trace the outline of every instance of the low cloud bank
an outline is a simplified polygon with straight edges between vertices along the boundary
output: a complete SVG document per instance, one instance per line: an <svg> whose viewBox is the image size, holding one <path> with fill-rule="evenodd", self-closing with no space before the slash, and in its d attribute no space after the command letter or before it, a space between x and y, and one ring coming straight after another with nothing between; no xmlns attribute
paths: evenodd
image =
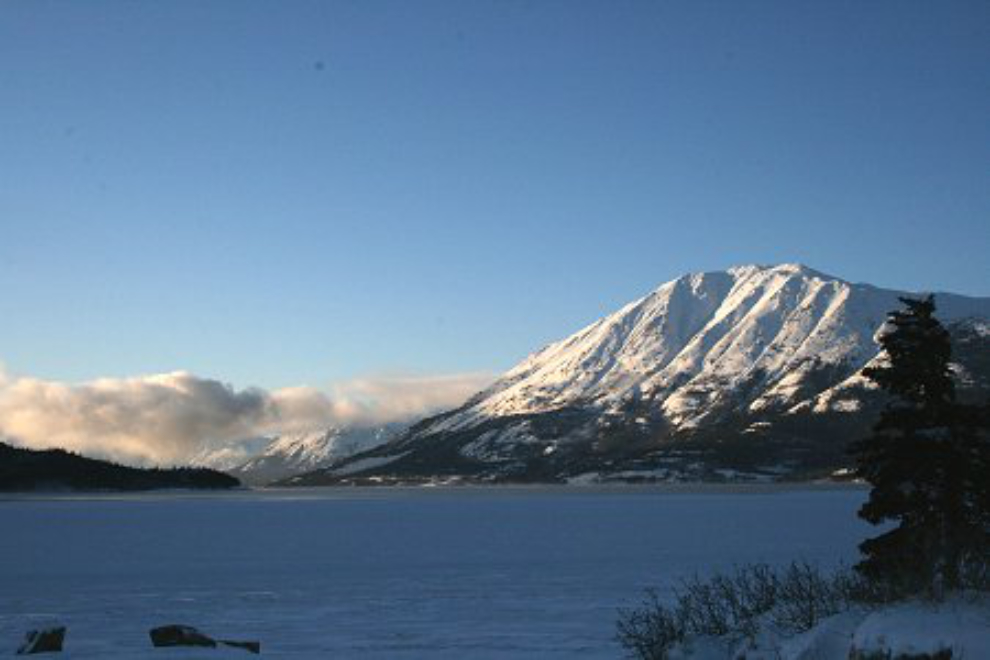
<svg viewBox="0 0 990 660"><path fill-rule="evenodd" d="M268 391L258 388L235 389L226 383L181 372L120 379L101 379L81 384L70 384L24 377L12 378L0 371L0 435L22 446L36 449L57 447L130 464L159 465L182 464L202 454L257 436L322 428L333 425L358 426L408 420L460 404L492 380L486 373L427 377L391 376L364 378L337 384L325 391L305 386Z"/></svg>

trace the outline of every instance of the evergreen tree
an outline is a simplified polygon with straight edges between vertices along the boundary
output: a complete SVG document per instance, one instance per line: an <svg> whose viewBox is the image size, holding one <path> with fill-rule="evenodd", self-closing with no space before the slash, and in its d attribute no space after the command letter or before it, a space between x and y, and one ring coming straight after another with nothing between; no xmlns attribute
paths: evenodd
<svg viewBox="0 0 990 660"><path fill-rule="evenodd" d="M858 460L858 475L872 485L871 493L858 515L873 524L896 521L896 527L861 544L863 558L856 568L867 577L915 588L958 588L961 569L975 561L985 561L987 551L990 463L984 411L957 404L950 368L951 348L949 334L936 318L933 297L918 300L902 298L905 309L892 312L880 340L886 356L885 362L863 372L892 397L870 436L852 446Z"/></svg>

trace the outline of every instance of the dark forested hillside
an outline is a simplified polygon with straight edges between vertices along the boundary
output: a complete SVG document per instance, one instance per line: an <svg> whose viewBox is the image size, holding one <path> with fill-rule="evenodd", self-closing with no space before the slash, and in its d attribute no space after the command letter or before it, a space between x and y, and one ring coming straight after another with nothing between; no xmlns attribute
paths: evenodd
<svg viewBox="0 0 990 660"><path fill-rule="evenodd" d="M224 473L202 468L154 469L131 468L108 462L87 458L61 450L36 451L18 448L0 442L0 491L77 490L102 491L132 491L174 488L225 489L240 486L239 480Z"/></svg>

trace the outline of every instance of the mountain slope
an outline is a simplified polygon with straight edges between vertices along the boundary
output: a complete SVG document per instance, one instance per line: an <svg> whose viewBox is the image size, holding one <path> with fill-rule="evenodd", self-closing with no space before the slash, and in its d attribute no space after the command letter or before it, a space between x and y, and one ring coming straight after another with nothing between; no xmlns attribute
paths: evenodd
<svg viewBox="0 0 990 660"><path fill-rule="evenodd" d="M394 423L376 427L360 428L347 428L333 427L313 432L287 434L269 439L264 448L256 455L225 470L248 484L261 485L293 475L318 469L355 454L381 445L396 437L406 428L407 424Z"/></svg>
<svg viewBox="0 0 990 660"><path fill-rule="evenodd" d="M754 479L819 472L841 465L844 441L866 430L880 401L859 371L879 354L875 335L903 293L844 281L797 264L770 267L750 266L683 276L564 339L536 352L459 409L424 421L392 443L301 479L294 483L333 483L341 481L464 478L487 480L563 480L599 472L634 478L720 478L745 472ZM939 316L969 343L960 373L969 373L971 389L986 383L987 335L980 333L990 315L990 299L938 294Z"/></svg>

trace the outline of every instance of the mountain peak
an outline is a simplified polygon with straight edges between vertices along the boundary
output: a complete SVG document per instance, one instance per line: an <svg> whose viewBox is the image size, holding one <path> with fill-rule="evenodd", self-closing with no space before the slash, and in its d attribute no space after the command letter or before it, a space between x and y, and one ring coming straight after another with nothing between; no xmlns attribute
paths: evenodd
<svg viewBox="0 0 990 660"><path fill-rule="evenodd" d="M639 300L528 357L471 402L464 411L444 420L444 426L461 428L492 417L543 413L577 405L610 412L639 401L653 401L669 423L679 428L697 424L715 409L726 392L748 387L746 406L783 405L798 395L794 373L804 373L814 364L848 376L876 355L879 349L873 337L888 313L898 305L899 292L859 287L796 262L773 265L740 265L728 270L688 274L665 284ZM947 317L956 316L967 301L961 298L946 305ZM976 308L987 308L984 300Z"/></svg>
<svg viewBox="0 0 990 660"><path fill-rule="evenodd" d="M747 277L756 274L766 274L770 273L793 276L802 276L830 280L839 280L839 278L823 273L804 264L797 262L788 262L777 264L748 264L731 267L726 271L730 274L737 277Z"/></svg>

